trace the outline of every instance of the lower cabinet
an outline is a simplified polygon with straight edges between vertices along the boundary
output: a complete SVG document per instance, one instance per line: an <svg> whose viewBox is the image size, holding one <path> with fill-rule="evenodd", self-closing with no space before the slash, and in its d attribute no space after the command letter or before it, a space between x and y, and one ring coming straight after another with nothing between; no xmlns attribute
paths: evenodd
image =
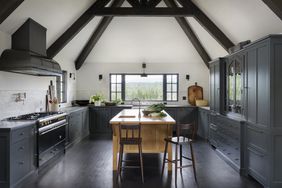
<svg viewBox="0 0 282 188"><path fill-rule="evenodd" d="M88 108L84 108L71 112L69 112L68 120L67 133L67 145L70 145L81 140L83 138L89 135L89 115Z"/></svg>
<svg viewBox="0 0 282 188"><path fill-rule="evenodd" d="M204 109L200 108L198 108L198 129L197 134L201 137L207 140L209 136L209 110Z"/></svg>
<svg viewBox="0 0 282 188"><path fill-rule="evenodd" d="M247 123L246 128L246 153L245 157L246 161L247 173L252 176L258 181L262 184L265 185L267 184L267 179L269 179L269 173L270 171L268 163L269 152L269 148L267 146L268 140L270 140L269 134L267 133L266 129L252 124L251 123Z"/></svg>
<svg viewBox="0 0 282 188"><path fill-rule="evenodd" d="M211 145L215 147L218 152L227 163L235 169L239 171L241 171L244 167L244 163L243 156L242 158L244 148L243 143L243 136L241 132L242 131L243 121L237 120L232 119L225 116L212 113L210 114L209 137L209 141ZM242 135L242 140L241 138Z"/></svg>
<svg viewBox="0 0 282 188"><path fill-rule="evenodd" d="M124 109L129 109L132 107L130 106L90 106L89 109L89 116L90 135L111 135L112 133L112 129L109 123L109 122L111 119L112 118Z"/></svg>
<svg viewBox="0 0 282 188"><path fill-rule="evenodd" d="M13 129L6 132L0 132L0 188L6 188L13 187L20 184L20 182L30 175L36 169L35 162L35 125L31 125L26 127L13 130Z"/></svg>

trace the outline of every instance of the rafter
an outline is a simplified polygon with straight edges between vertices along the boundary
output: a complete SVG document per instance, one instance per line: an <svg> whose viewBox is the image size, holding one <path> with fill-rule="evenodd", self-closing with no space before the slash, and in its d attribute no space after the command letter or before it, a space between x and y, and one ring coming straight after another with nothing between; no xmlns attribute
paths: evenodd
<svg viewBox="0 0 282 188"><path fill-rule="evenodd" d="M0 25L16 8L25 0L1 0L0 3L1 6L0 11Z"/></svg>
<svg viewBox="0 0 282 188"><path fill-rule="evenodd" d="M211 60L210 56L208 54L204 48L196 35L192 29L190 25L185 18L181 17L175 17L176 20L179 24L182 29L185 33L187 37L188 37L192 44L203 60L207 67L209 67L209 63ZM169 7L177 7L177 4L172 0L164 0L165 4Z"/></svg>
<svg viewBox="0 0 282 188"><path fill-rule="evenodd" d="M234 46L234 44L218 27L210 20L208 16L199 9L192 1L188 0L179 0L180 4L184 7L190 7L194 12L194 18L212 35L217 41L227 52L230 47Z"/></svg>
<svg viewBox="0 0 282 188"><path fill-rule="evenodd" d="M98 0L93 3L91 7L86 10L67 30L47 49L47 53L48 57L52 58L58 54L68 43L70 41L92 20L95 15L91 13L94 11L92 10L98 7L103 7L111 0Z"/></svg>
<svg viewBox="0 0 282 188"><path fill-rule="evenodd" d="M113 17L103 17L94 31L92 35L83 49L76 60L75 63L76 70L80 69L80 68L83 64L90 53L102 35L110 23L112 21ZM119 7L123 4L124 0L116 0L112 3L111 7Z"/></svg>
<svg viewBox="0 0 282 188"><path fill-rule="evenodd" d="M278 16L282 21L282 1L280 0L261 0Z"/></svg>
<svg viewBox="0 0 282 188"><path fill-rule="evenodd" d="M129 7L115 8L111 8L106 7L102 8L98 8L94 10L93 11L93 15L98 16L137 16L148 17L152 16L157 17L155 16L166 17L172 17L179 16L177 17L192 16L193 14L193 12L188 8L166 8L162 7L158 8L144 8L142 7L138 8L132 7L134 8Z"/></svg>

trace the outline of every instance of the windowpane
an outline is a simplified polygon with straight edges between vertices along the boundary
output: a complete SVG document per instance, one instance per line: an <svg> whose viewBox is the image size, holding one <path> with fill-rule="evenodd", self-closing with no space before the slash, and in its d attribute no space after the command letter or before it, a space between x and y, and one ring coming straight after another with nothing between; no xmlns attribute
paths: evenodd
<svg viewBox="0 0 282 188"><path fill-rule="evenodd" d="M115 75L111 75L111 83L116 83L117 81L116 77L118 76Z"/></svg>
<svg viewBox="0 0 282 188"><path fill-rule="evenodd" d="M172 79L172 76L171 75L167 75L167 83L171 83Z"/></svg>
<svg viewBox="0 0 282 188"><path fill-rule="evenodd" d="M177 100L177 93L172 93L172 99L173 101Z"/></svg>
<svg viewBox="0 0 282 188"><path fill-rule="evenodd" d="M172 94L171 93L167 93L167 98L168 102L170 100L172 100Z"/></svg>
<svg viewBox="0 0 282 188"><path fill-rule="evenodd" d="M121 92L121 84L117 84L117 91L120 92Z"/></svg>
<svg viewBox="0 0 282 188"><path fill-rule="evenodd" d="M116 91L116 84L111 84L111 90L112 92Z"/></svg>
<svg viewBox="0 0 282 188"><path fill-rule="evenodd" d="M111 93L111 100L116 100L116 93Z"/></svg>
<svg viewBox="0 0 282 188"><path fill-rule="evenodd" d="M167 91L170 92L171 92L172 85L171 84L167 84Z"/></svg>
<svg viewBox="0 0 282 188"><path fill-rule="evenodd" d="M146 77L141 77L141 75L125 75L125 100L131 100L134 98L138 98L141 100L163 100L163 75L149 75Z"/></svg>
<svg viewBox="0 0 282 188"><path fill-rule="evenodd" d="M177 75L172 75L172 83L177 83Z"/></svg>
<svg viewBox="0 0 282 188"><path fill-rule="evenodd" d="M122 97L121 98L121 93L117 93L117 99L121 99Z"/></svg>
<svg viewBox="0 0 282 188"><path fill-rule="evenodd" d="M172 86L172 91L175 92L177 91L177 86L178 85L174 84Z"/></svg>
<svg viewBox="0 0 282 188"><path fill-rule="evenodd" d="M122 82L122 78L121 75L117 75L117 78L116 79L117 83L121 83Z"/></svg>

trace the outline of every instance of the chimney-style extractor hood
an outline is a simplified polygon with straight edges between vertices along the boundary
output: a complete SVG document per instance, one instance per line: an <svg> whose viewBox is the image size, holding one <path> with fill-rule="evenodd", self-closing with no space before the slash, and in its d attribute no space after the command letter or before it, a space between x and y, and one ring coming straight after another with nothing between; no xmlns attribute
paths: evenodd
<svg viewBox="0 0 282 188"><path fill-rule="evenodd" d="M47 57L46 52L46 28L45 28L33 20L29 18L12 36L12 49L8 49L4 50L0 58L0 70L4 71L40 76L60 76L62 72L59 64L55 61Z"/></svg>

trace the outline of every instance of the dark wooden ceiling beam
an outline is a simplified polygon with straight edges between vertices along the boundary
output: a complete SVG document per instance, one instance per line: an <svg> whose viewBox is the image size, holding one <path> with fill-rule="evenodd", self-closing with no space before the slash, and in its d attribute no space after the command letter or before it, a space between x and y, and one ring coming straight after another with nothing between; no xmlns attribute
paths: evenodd
<svg viewBox="0 0 282 188"><path fill-rule="evenodd" d="M187 37L188 37L192 44L195 48L196 50L199 54L207 67L209 67L209 63L211 60L210 56L208 54L205 49L202 45L198 38L192 29L190 25L186 19L182 17L175 17L176 20L179 24L182 29L185 33ZM177 4L172 0L164 0L165 4L169 7L177 7Z"/></svg>
<svg viewBox="0 0 282 188"><path fill-rule="evenodd" d="M81 52L80 53L75 62L75 66L76 70L79 70L94 47L106 29L110 23L112 21L113 17L103 17L96 28ZM116 0L112 3L111 7L119 7L123 4L124 0Z"/></svg>
<svg viewBox="0 0 282 188"><path fill-rule="evenodd" d="M0 0L0 25L16 8L25 0Z"/></svg>
<svg viewBox="0 0 282 188"><path fill-rule="evenodd" d="M140 7L140 4L138 0L127 0L129 4L133 7Z"/></svg>
<svg viewBox="0 0 282 188"><path fill-rule="evenodd" d="M278 16L282 21L282 1L280 0L261 0Z"/></svg>
<svg viewBox="0 0 282 188"><path fill-rule="evenodd" d="M158 8L134 8L129 7L115 8L110 8L107 7L103 8L98 8L94 10L93 11L93 15L98 16L137 16L148 17L152 16L157 17L155 16L166 17L186 17L193 16L193 12L190 9L186 8L166 8L162 7Z"/></svg>
<svg viewBox="0 0 282 188"><path fill-rule="evenodd" d="M108 3L111 1L109 0L98 0L94 2L91 7L86 10L67 30L47 49L47 56L51 58L52 58L58 54L80 31L92 20L95 15L92 13L94 8L103 7Z"/></svg>
<svg viewBox="0 0 282 188"><path fill-rule="evenodd" d="M150 0L147 5L148 7L152 8L157 6L161 1L162 0Z"/></svg>
<svg viewBox="0 0 282 188"><path fill-rule="evenodd" d="M218 27L210 20L208 16L199 9L192 1L188 0L178 0L183 7L190 7L194 12L194 17L213 37L227 52L229 48L234 46L234 44Z"/></svg>

